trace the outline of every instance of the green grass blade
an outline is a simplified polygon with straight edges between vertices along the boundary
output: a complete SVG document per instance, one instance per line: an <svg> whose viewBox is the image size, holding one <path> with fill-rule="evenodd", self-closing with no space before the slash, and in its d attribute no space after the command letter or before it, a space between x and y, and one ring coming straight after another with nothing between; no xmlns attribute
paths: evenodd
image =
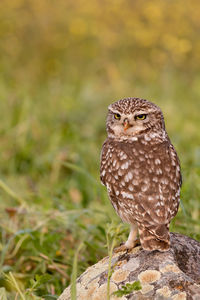
<svg viewBox="0 0 200 300"><path fill-rule="evenodd" d="M76 296L77 295L76 288L76 283L77 273L77 269L78 255L82 248L84 244L83 245L83 241L79 246L74 256L73 265L72 273L71 278L71 300L75 300L77 299Z"/></svg>
<svg viewBox="0 0 200 300"><path fill-rule="evenodd" d="M91 175L91 174L84 169L79 166L76 165L68 162L63 162L62 164L63 166L75 171L86 176L86 177L96 185L100 185L99 181L98 181L92 176Z"/></svg>
<svg viewBox="0 0 200 300"><path fill-rule="evenodd" d="M0 288L0 300L7 300L6 291L4 287Z"/></svg>
<svg viewBox="0 0 200 300"><path fill-rule="evenodd" d="M20 197L12 190L11 191L11 187L10 189L7 184L5 184L0 178L0 188L10 196L19 202L21 205L26 206L26 203L24 199Z"/></svg>

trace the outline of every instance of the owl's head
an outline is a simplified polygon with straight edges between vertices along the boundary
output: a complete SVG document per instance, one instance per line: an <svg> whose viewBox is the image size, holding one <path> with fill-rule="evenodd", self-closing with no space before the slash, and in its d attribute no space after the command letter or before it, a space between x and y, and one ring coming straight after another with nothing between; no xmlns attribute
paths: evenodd
<svg viewBox="0 0 200 300"><path fill-rule="evenodd" d="M133 138L149 132L165 132L165 127L164 120L162 112L160 108L154 104L146 100L138 98L126 98L118 101L108 106L108 110L107 123L106 121L108 135L109 137L119 139L131 139Z"/></svg>

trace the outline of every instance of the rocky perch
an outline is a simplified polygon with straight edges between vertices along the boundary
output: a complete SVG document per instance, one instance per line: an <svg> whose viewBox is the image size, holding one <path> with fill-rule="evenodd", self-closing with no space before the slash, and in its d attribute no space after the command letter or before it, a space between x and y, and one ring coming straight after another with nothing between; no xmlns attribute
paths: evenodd
<svg viewBox="0 0 200 300"><path fill-rule="evenodd" d="M149 252L143 250L139 246L128 252L121 252L113 254L112 259L112 274L110 280L110 300L142 299L172 300L200 300L200 243L186 236L175 233L171 233L171 247L169 251L161 253L157 251ZM107 299L108 269L109 257L106 257L96 264L88 268L77 280L77 300L102 300ZM57 300L70 300L70 287L67 287ZM117 291L120 296L113 293Z"/></svg>

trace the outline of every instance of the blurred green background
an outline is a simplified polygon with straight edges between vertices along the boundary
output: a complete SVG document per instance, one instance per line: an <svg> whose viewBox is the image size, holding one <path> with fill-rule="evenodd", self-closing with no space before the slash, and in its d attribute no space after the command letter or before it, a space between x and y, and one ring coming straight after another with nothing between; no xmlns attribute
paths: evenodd
<svg viewBox="0 0 200 300"><path fill-rule="evenodd" d="M199 0L168 0L136 1L126 0L94 1L78 0L33 0L0 0L0 148L0 245L1 257L0 293L9 299L55 299L70 282L73 260L78 244L83 240L83 247L79 255L78 274L107 254L106 237L109 224L116 227L120 222L109 202L105 189L99 183L99 159L101 146L106 136L105 121L108 104L125 97L142 97L154 102L163 110L167 130L181 160L183 178L182 197L183 206L171 226L171 230L185 234L200 240L200 108L200 20L199 16L200 4ZM124 224L120 239L125 239L129 231Z"/></svg>

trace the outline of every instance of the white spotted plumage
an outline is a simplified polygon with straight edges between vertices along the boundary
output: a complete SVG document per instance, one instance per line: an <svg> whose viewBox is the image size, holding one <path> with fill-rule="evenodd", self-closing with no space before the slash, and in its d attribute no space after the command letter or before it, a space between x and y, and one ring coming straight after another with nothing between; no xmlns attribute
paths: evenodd
<svg viewBox="0 0 200 300"><path fill-rule="evenodd" d="M107 127L108 137L103 145L101 157L101 181L107 188L111 203L122 220L131 224L133 228L138 227L142 247L147 250L156 250L165 251L169 249L170 242L169 237L169 225L172 218L176 215L179 204L181 181L181 177L179 161L175 150L169 138L165 129L164 119L160 108L154 104L146 100L138 98L126 98L118 101L110 105L107 120ZM130 232L128 245L130 246L130 236L134 232ZM115 119L115 114L119 114L120 118Z"/></svg>

